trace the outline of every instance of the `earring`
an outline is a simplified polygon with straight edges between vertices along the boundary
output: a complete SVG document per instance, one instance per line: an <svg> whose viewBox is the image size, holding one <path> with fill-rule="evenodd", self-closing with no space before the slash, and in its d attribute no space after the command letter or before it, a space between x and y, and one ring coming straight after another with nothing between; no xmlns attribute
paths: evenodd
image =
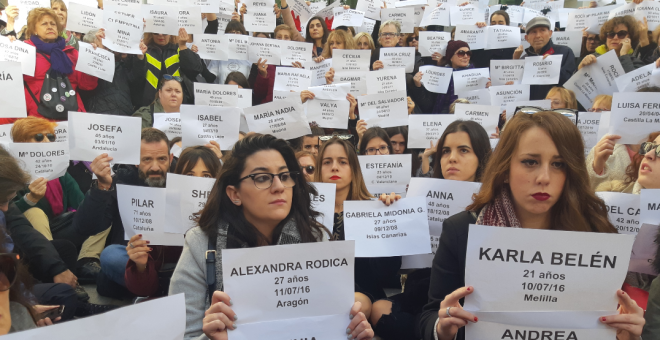
<svg viewBox="0 0 660 340"><path fill-rule="evenodd" d="M240 200L233 200L234 205L235 204L239 204L240 202Z"/></svg>

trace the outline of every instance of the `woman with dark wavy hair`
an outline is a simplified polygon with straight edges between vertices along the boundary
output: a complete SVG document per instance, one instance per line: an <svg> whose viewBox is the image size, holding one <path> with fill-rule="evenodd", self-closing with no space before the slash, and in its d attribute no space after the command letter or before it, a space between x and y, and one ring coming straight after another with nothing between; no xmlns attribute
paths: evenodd
<svg viewBox="0 0 660 340"><path fill-rule="evenodd" d="M232 156L224 165L198 221L199 227L193 228L186 234L183 252L171 279L170 295L185 292L187 320L185 339L227 339L226 331L236 329L235 314L231 308L230 298L223 290L221 249L328 241L329 231L314 219L320 214L311 208L310 192L315 190L307 184L296 159L294 150L283 140L270 135L256 134L245 138L234 145ZM350 312L351 320L346 333L352 333L356 339L372 339L373 332L365 316L360 310L361 304L356 302ZM208 249L209 239L216 239L216 290L210 299L205 273L206 263L205 254Z"/></svg>

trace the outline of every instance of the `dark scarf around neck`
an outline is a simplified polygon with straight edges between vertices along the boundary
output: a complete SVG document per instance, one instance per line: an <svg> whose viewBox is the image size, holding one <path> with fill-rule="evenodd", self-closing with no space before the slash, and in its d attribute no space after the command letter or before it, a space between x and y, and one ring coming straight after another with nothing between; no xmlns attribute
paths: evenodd
<svg viewBox="0 0 660 340"><path fill-rule="evenodd" d="M66 46L66 40L62 37L58 37L54 43L49 43L43 42L37 35L31 35L30 41L35 45L37 52L40 52L50 56L51 70L64 75L70 75L73 71L73 63L63 50Z"/></svg>

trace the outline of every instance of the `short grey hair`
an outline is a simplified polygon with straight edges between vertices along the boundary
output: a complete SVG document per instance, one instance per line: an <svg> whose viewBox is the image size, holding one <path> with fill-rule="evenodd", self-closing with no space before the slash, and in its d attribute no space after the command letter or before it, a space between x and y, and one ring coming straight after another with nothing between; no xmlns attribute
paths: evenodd
<svg viewBox="0 0 660 340"><path fill-rule="evenodd" d="M397 33L397 34L401 34L401 24L399 21L395 20L388 20L381 24L379 31L379 35L380 34L385 26L391 25L395 26Z"/></svg>
<svg viewBox="0 0 660 340"><path fill-rule="evenodd" d="M100 29L92 29L84 35L82 40L83 42L91 44L96 42L96 35L99 30Z"/></svg>

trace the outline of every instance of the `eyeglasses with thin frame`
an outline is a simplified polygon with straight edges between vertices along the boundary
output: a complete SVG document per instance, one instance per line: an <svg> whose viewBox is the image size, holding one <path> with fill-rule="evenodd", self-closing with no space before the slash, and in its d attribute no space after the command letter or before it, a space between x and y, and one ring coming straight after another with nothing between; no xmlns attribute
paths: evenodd
<svg viewBox="0 0 660 340"><path fill-rule="evenodd" d="M287 171L277 174L267 173L263 173L251 174L242 178L238 180L239 183L244 180L248 178L252 179L256 188L262 190L269 189L272 185L275 177L277 176L285 188L289 188L295 186L296 182L294 177L300 173L292 171Z"/></svg>
<svg viewBox="0 0 660 340"><path fill-rule="evenodd" d="M387 154L388 148L389 147L384 145L377 148L367 148L366 150L366 154L369 155L376 155L378 151L381 155L383 155Z"/></svg>
<svg viewBox="0 0 660 340"><path fill-rule="evenodd" d="M608 32L606 35L608 39L614 39L615 35L616 36L620 39L624 39L627 35L628 37L629 32L625 30L622 30L618 32Z"/></svg>
<svg viewBox="0 0 660 340"><path fill-rule="evenodd" d="M380 38L381 37L388 38L393 38L397 36L399 34L395 33L389 32L385 32L383 33L379 33Z"/></svg>
<svg viewBox="0 0 660 340"><path fill-rule="evenodd" d="M38 133L34 135L34 139L38 142L42 142L44 139L44 137L49 138L47 139L51 142L54 142L56 139L56 135L51 133L44 134L40 133Z"/></svg>
<svg viewBox="0 0 660 340"><path fill-rule="evenodd" d="M307 166L303 166L302 169L305 173L309 175L313 175L315 171L315 167L313 165L309 165Z"/></svg>
<svg viewBox="0 0 660 340"><path fill-rule="evenodd" d="M656 144L652 142L645 142L640 145L639 154L641 155L645 155L649 152L653 152L651 151L655 149L656 157L660 157L660 144Z"/></svg>
<svg viewBox="0 0 660 340"><path fill-rule="evenodd" d="M0 253L0 291L6 291L10 289L13 285L15 283L17 270L17 263L20 258L18 254L10 253Z"/></svg>

